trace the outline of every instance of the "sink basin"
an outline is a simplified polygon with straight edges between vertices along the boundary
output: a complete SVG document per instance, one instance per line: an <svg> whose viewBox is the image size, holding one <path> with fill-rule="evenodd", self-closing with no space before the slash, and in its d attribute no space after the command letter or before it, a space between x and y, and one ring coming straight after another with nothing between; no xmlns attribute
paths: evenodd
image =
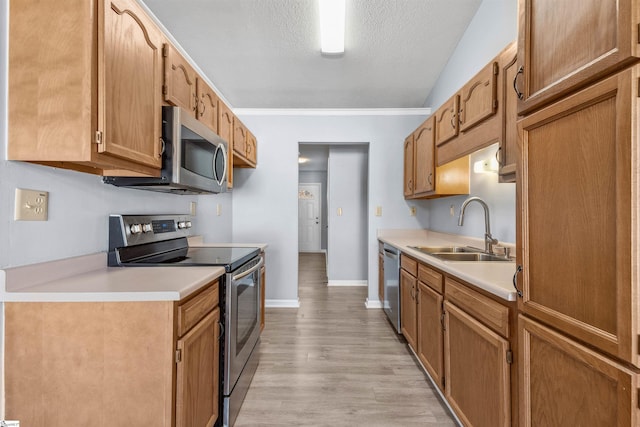
<svg viewBox="0 0 640 427"><path fill-rule="evenodd" d="M460 253L432 253L432 255L446 261L497 261L508 262L512 260L506 258L494 255L483 253L465 252Z"/></svg>
<svg viewBox="0 0 640 427"><path fill-rule="evenodd" d="M452 246L431 247L423 246L410 246L410 247L426 254L447 253L470 253L481 252L481 250L470 247Z"/></svg>

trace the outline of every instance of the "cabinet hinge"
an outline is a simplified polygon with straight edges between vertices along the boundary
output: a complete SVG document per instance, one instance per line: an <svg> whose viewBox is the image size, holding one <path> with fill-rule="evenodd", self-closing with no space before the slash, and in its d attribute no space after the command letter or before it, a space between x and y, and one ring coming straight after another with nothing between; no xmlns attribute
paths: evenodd
<svg viewBox="0 0 640 427"><path fill-rule="evenodd" d="M493 109L497 109L498 107L498 100L496 99L494 100L493 101Z"/></svg>
<svg viewBox="0 0 640 427"><path fill-rule="evenodd" d="M179 348L175 353L175 357L176 363L182 362L181 361L181 351Z"/></svg>
<svg viewBox="0 0 640 427"><path fill-rule="evenodd" d="M444 390L446 387L446 378L444 377L442 377L442 386Z"/></svg>
<svg viewBox="0 0 640 427"><path fill-rule="evenodd" d="M168 57L168 45L166 44L163 45L162 53L163 57Z"/></svg>
<svg viewBox="0 0 640 427"><path fill-rule="evenodd" d="M163 85L162 87L162 91L163 95L166 95L168 93L168 89L167 85Z"/></svg>
<svg viewBox="0 0 640 427"><path fill-rule="evenodd" d="M96 131L95 136L95 141L93 141L97 144L102 144L103 140L103 135L102 131Z"/></svg>
<svg viewBox="0 0 640 427"><path fill-rule="evenodd" d="M513 362L513 354L512 350L507 350L506 355L506 361L508 364L512 364Z"/></svg>
<svg viewBox="0 0 640 427"><path fill-rule="evenodd" d="M498 75L499 73L499 67L497 62L494 62L493 65L493 71L494 75Z"/></svg>

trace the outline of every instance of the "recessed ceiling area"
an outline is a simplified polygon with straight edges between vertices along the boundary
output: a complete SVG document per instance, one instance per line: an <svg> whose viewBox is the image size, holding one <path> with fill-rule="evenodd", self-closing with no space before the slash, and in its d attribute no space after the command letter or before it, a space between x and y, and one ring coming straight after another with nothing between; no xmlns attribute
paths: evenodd
<svg viewBox="0 0 640 427"><path fill-rule="evenodd" d="M317 0L142 0L187 52L209 79L234 108L422 108L440 73L477 10L482 0L347 0L346 17L345 53L337 58L320 55L320 35Z"/></svg>

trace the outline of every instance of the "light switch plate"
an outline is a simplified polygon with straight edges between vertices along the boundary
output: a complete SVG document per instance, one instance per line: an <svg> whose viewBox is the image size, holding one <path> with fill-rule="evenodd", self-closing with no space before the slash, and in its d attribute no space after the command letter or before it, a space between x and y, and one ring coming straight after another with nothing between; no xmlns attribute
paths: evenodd
<svg viewBox="0 0 640 427"><path fill-rule="evenodd" d="M192 201L190 203L190 215L192 216L196 216L196 206L197 206L196 202Z"/></svg>
<svg viewBox="0 0 640 427"><path fill-rule="evenodd" d="M412 206L409 208L410 216L415 216L416 214L416 207L414 206Z"/></svg>
<svg viewBox="0 0 640 427"><path fill-rule="evenodd" d="M15 197L14 220L27 221L47 221L48 217L48 199L49 193L45 191L24 189L16 188Z"/></svg>
<svg viewBox="0 0 640 427"><path fill-rule="evenodd" d="M382 206L377 206L375 212L375 216L379 216L378 217L382 216Z"/></svg>

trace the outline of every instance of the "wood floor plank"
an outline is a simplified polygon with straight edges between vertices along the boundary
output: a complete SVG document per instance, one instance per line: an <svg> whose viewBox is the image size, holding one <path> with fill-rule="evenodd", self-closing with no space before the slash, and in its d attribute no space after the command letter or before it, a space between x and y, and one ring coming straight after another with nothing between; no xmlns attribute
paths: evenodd
<svg viewBox="0 0 640 427"><path fill-rule="evenodd" d="M302 253L300 257L299 289L300 309L267 308L266 313L266 326L262 335L260 363L235 424L235 427L306 426L455 426L453 419L438 397L402 338L395 333L381 310L364 308L367 287L327 287L325 255Z"/></svg>

